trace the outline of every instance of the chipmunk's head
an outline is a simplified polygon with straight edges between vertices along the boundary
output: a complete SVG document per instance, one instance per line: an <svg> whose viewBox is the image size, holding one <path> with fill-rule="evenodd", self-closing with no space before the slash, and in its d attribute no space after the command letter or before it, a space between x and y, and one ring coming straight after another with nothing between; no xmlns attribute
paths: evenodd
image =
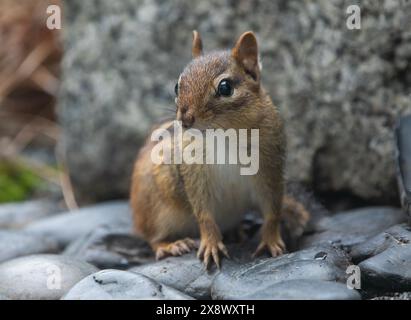
<svg viewBox="0 0 411 320"><path fill-rule="evenodd" d="M261 100L260 87L260 69L256 36L251 32L247 32L241 35L234 47L231 51L221 51L208 53L203 55L202 44L199 33L194 31L192 50L193 59L186 67L180 76L175 87L177 112L177 120L181 120L185 128L195 127L201 129L213 127L227 128L234 127L241 128L241 121L250 121L256 114L256 108Z"/></svg>

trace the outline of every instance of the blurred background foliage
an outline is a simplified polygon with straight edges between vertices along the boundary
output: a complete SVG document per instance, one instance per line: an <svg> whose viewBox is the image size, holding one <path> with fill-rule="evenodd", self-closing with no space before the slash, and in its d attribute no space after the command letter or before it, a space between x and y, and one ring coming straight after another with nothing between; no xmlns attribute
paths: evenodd
<svg viewBox="0 0 411 320"><path fill-rule="evenodd" d="M13 201L21 201L26 199L30 197L35 191L40 189L44 186L44 182L28 167L20 166L7 161L2 161L0 164L0 203L8 202Z"/></svg>
<svg viewBox="0 0 411 320"><path fill-rule="evenodd" d="M59 135L59 129L56 119L55 112L56 96L59 89L60 79L60 65L63 52L59 32L55 30L49 30L46 26L47 12L46 7L53 4L61 5L60 0L0 0L0 7L0 187L0 202L19 201L50 193L61 193L64 175L56 155L56 145Z"/></svg>

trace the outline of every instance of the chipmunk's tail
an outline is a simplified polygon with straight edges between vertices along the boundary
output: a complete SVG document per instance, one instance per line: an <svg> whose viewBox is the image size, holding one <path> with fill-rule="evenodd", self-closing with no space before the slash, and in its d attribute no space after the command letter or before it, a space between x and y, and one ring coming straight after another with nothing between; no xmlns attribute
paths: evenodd
<svg viewBox="0 0 411 320"><path fill-rule="evenodd" d="M303 234L308 222L310 218L310 213L302 203L290 195L285 195L283 199L283 208L282 215L284 220L285 226L290 234L291 237L296 238L300 237Z"/></svg>
<svg viewBox="0 0 411 320"><path fill-rule="evenodd" d="M281 222L283 238L286 244L288 249L292 251L300 249L300 245L304 242L304 235L308 235L316 230L318 221L329 215L329 211L324 207L314 195L313 193L300 183L287 181L285 195L283 199L283 205Z"/></svg>
<svg viewBox="0 0 411 320"><path fill-rule="evenodd" d="M299 182L287 181L285 195L283 200L282 223L286 233L290 236L292 241L296 241L296 246L303 233L309 233L314 231L316 227L316 222L317 222L324 217L329 215L328 211L309 190Z"/></svg>

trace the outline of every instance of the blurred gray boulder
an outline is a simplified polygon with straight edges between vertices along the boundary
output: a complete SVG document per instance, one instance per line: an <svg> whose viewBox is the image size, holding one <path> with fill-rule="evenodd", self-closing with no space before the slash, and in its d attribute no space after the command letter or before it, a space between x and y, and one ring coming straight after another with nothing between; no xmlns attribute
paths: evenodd
<svg viewBox="0 0 411 320"><path fill-rule="evenodd" d="M392 156L394 148L392 127L397 116L411 110L410 90L411 80L411 6L405 1L299 1L295 0L267 1L155 1L125 0L121 1L101 0L72 0L65 2L65 53L59 114L64 134L62 146L66 151L68 165L78 197L82 201L92 201L125 196L128 192L133 162L150 125L174 107L173 89L180 72L190 59L191 31L197 28L202 35L206 50L229 48L243 31L252 30L258 34L263 66L263 80L274 101L280 108L288 123L287 128L289 140L288 175L291 179L311 183L319 190L346 191L363 198L388 201L397 195ZM349 30L346 25L347 7L357 3L361 6L361 30Z"/></svg>
<svg viewBox="0 0 411 320"><path fill-rule="evenodd" d="M78 282L89 275L98 271L98 269L87 263L76 259L60 255L48 254L36 254L10 260L0 264L0 295L12 300L55 300L59 299L73 287Z"/></svg>

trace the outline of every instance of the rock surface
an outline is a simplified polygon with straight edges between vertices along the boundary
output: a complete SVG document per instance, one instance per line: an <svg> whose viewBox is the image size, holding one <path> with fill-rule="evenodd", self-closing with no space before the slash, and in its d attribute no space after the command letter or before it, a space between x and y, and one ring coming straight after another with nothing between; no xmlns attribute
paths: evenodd
<svg viewBox="0 0 411 320"><path fill-rule="evenodd" d="M376 297L371 300L411 300L411 292L404 292L402 293L396 293L391 295L383 296Z"/></svg>
<svg viewBox="0 0 411 320"><path fill-rule="evenodd" d="M66 149L68 164L78 197L84 201L127 195L130 175L134 159L151 123L166 113L165 109L173 109L173 88L182 69L190 61L191 31L197 28L202 35L206 50L230 48L241 33L253 29L258 35L263 65L263 81L288 123L289 148L288 173L291 179L315 184L319 190L334 191L348 191L363 198L393 199L397 193L391 157L394 147L392 126L397 116L410 111L409 88L411 84L410 60L411 54L410 39L411 7L400 1L361 2L344 0L312 2L293 0L251 2L243 0L233 3L215 0L208 3L184 0L170 2L158 1L125 0L115 4L110 0L93 1L71 0L65 4L66 25L65 32L65 48L60 116L64 135L62 147ZM361 30L351 30L346 27L348 6L358 3L362 11Z"/></svg>
<svg viewBox="0 0 411 320"><path fill-rule="evenodd" d="M9 300L7 297L1 294L0 295L0 301L3 300Z"/></svg>
<svg viewBox="0 0 411 320"><path fill-rule="evenodd" d="M135 267L129 269L129 271L143 274L159 282L174 288L198 299L211 299L211 285L215 277L218 273L216 269L205 270L203 263L196 257L196 251L179 257L169 257L163 260ZM227 267L233 264L238 265L254 261L252 255L258 244L258 240L254 237L241 244L237 243L226 244L230 256L230 260L223 258L221 262L221 266L223 270ZM341 261L347 257L343 256Z"/></svg>
<svg viewBox="0 0 411 320"><path fill-rule="evenodd" d="M368 239L383 231L389 227L405 221L407 217L400 209L388 207L367 207L348 211L325 217L316 222L311 234L302 238L300 248L307 248L315 244L324 243L334 244L347 249L356 244L363 242Z"/></svg>
<svg viewBox="0 0 411 320"><path fill-rule="evenodd" d="M48 236L56 240L63 246L101 226L108 226L122 228L130 230L132 225L129 204L125 201L114 201L99 204L94 206L86 207L80 209L76 211L67 212L54 217L42 220L29 225L25 230L30 233Z"/></svg>
<svg viewBox="0 0 411 320"><path fill-rule="evenodd" d="M108 268L124 269L129 268L135 265L143 264L154 261L154 256L152 250L146 242L132 235L125 233L124 228L115 228L103 226L76 240L67 247L63 254L91 263L101 269L110 269Z"/></svg>
<svg viewBox="0 0 411 320"><path fill-rule="evenodd" d="M19 231L12 231L0 230L0 263L11 259L27 255L43 253L55 253L59 251L59 247L57 242L52 239L46 237L24 233Z"/></svg>
<svg viewBox="0 0 411 320"><path fill-rule="evenodd" d="M44 218L48 217L64 210L55 202L50 200L33 200L31 201L14 203L0 204L0 229L7 228L20 228L34 221Z"/></svg>
<svg viewBox="0 0 411 320"><path fill-rule="evenodd" d="M258 260L241 265L235 262L231 262L226 263L226 267L221 270L214 279L211 289L213 299L242 299L248 296L256 296L263 292L273 285L284 281L295 280L338 281L344 281L346 278L345 272L346 268L349 264L349 259L342 250L325 245L310 248L281 256L277 258L270 258Z"/></svg>
<svg viewBox="0 0 411 320"><path fill-rule="evenodd" d="M370 257L359 264L363 281L365 286L373 288L377 287L382 288L389 292L400 291L411 291L411 226L401 225L388 229L383 233L357 247L353 254L358 258Z"/></svg>
<svg viewBox="0 0 411 320"><path fill-rule="evenodd" d="M358 244L352 247L349 253L354 262L358 263L371 257L377 255L390 248L400 244L407 244L409 240L409 235L408 226L404 224L400 224L389 228L380 233L364 242Z"/></svg>
<svg viewBox="0 0 411 320"><path fill-rule="evenodd" d="M216 273L212 272L208 273L201 262L193 252L192 254L187 254L181 257L171 257L154 263L136 267L129 269L129 271L139 273L151 278L160 283L167 285L198 299L208 299L212 296L210 290L212 281Z"/></svg>
<svg viewBox="0 0 411 320"><path fill-rule="evenodd" d="M138 274L126 271L112 270L103 270L85 278L74 286L63 298L65 300L101 300L122 299L126 300L133 299L165 299L180 300L193 299L188 296L170 287L157 283L153 280L143 275Z"/></svg>
<svg viewBox="0 0 411 320"><path fill-rule="evenodd" d="M33 255L10 260L0 264L0 294L12 300L53 300L60 299L73 286L83 278L97 271L98 269L87 263L71 258L58 255Z"/></svg>
<svg viewBox="0 0 411 320"><path fill-rule="evenodd" d="M153 253L146 242L130 234L131 220L128 204L122 201L105 203L33 222L22 230L0 230L0 267L0 298L5 299L58 299L65 295L65 299L304 299L342 299L381 298L406 299L397 295L402 291L411 292L411 227L400 223L407 217L398 209L387 207L372 207L342 212L332 215L320 215L313 220L297 251L275 258L265 255L257 259L251 257L260 240L257 230L262 220L250 213L244 221L248 239L242 243L227 234L224 240L232 259L223 259L221 271L213 268L208 272L193 252L179 257L172 257L159 261L154 261ZM358 264L361 270L363 291L349 290L345 284L349 276L345 270L353 263ZM62 255L28 255L43 252L58 252L68 244ZM59 278L61 278L61 289L53 289ZM97 273L97 267L105 270Z"/></svg>
<svg viewBox="0 0 411 320"><path fill-rule="evenodd" d="M268 286L263 289L248 295L243 296L242 299L251 300L360 300L361 296L355 289L348 289L346 285L338 282L315 280L300 280L290 280L281 282Z"/></svg>

